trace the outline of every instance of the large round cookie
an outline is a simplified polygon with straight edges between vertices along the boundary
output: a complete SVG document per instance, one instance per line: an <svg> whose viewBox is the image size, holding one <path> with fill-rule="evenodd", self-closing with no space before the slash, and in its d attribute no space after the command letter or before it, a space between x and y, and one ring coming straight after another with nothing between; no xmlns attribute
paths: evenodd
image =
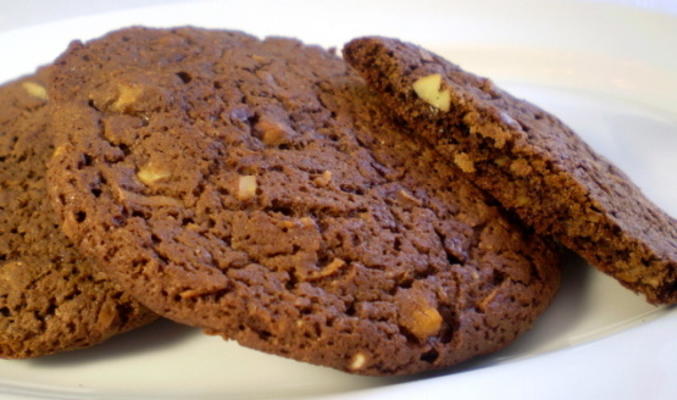
<svg viewBox="0 0 677 400"><path fill-rule="evenodd" d="M346 45L344 54L348 62L360 71L387 105L412 131L425 138L471 179L540 233L552 235L601 270L616 278L621 284L645 296L650 303L677 304L677 222L644 196L638 187L620 170L594 151L565 124L545 111L498 88L490 81L462 70L457 66L417 46L392 39L375 37L357 39Z"/></svg>
<svg viewBox="0 0 677 400"><path fill-rule="evenodd" d="M0 358L25 358L94 345L114 335L152 321L154 315L132 299L97 271L93 262L79 253L60 231L55 213L49 204L44 176L46 168L45 162L51 155L53 148L47 126L49 116L46 105L48 96L43 83L46 73L43 69L36 75L13 82L0 87Z"/></svg>
<svg viewBox="0 0 677 400"><path fill-rule="evenodd" d="M239 33L193 29L155 30L137 28L120 31L84 45L76 42L58 61L52 88L56 97L55 126L61 139L50 166L53 196L68 235L84 247L95 250L113 276L154 311L177 321L202 327L256 349L363 374L402 374L446 366L503 347L527 328L550 301L559 282L555 254L541 239L527 235L522 227L509 221L487 198L425 146L407 136L385 119L359 79L333 54L292 40L271 38L264 41Z"/></svg>

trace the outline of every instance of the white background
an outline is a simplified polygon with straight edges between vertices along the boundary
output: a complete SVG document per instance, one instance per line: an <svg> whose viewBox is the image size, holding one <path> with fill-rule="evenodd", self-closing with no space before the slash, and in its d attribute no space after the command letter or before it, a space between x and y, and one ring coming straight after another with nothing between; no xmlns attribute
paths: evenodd
<svg viewBox="0 0 677 400"><path fill-rule="evenodd" d="M54 21L71 17L82 16L110 11L161 4L180 3L189 2L185 0L55 0L0 0L0 31L10 30L16 28ZM677 0L587 0L601 2L625 4L633 6L677 13Z"/></svg>

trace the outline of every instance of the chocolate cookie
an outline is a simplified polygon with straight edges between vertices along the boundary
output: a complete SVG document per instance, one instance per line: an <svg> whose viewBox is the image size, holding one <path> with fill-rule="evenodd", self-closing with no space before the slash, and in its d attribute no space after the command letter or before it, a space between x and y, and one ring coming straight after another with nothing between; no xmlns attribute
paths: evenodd
<svg viewBox="0 0 677 400"><path fill-rule="evenodd" d="M241 33L187 28L166 30L134 28L117 32L86 44L74 43L58 61L51 88L55 95L54 125L61 140L50 165L51 191L67 235L102 258L109 273L154 311L180 322L195 325L260 350L362 374L402 374L446 366L503 347L528 328L549 303L558 285L557 257L548 244L511 221L480 192L435 153L390 123L357 76L336 55L291 39L269 38L262 41Z"/></svg>
<svg viewBox="0 0 677 400"><path fill-rule="evenodd" d="M45 179L46 161L51 155L53 148L47 127L48 113L46 106L48 95L43 82L47 73L43 70L36 75L13 82L0 87L0 358L26 358L89 346L100 342L114 335L142 325L154 319L154 315L121 291L118 287L97 272L94 263L80 254L60 231L55 214L48 201Z"/></svg>
<svg viewBox="0 0 677 400"><path fill-rule="evenodd" d="M644 295L650 303L677 303L677 223L644 196L639 189L616 167L595 152L561 121L536 106L512 96L493 85L491 81L464 71L457 66L419 47L392 39L374 37L353 40L343 49L346 60L362 74L383 99L388 108L413 131L430 142L439 152L465 172L472 181L495 197L505 207L514 211L527 223L543 234L553 235L569 248L577 252L593 265L614 277L625 286Z"/></svg>

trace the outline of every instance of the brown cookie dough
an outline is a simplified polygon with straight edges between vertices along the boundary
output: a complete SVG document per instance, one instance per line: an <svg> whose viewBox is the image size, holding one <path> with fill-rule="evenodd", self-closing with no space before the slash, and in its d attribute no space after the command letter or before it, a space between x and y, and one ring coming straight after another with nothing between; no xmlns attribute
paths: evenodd
<svg viewBox="0 0 677 400"><path fill-rule="evenodd" d="M76 43L59 59L50 90L55 93L54 126L60 139L50 166L51 192L68 236L101 256L108 272L154 311L180 322L195 325L259 350L362 374L402 374L443 367L503 347L528 328L549 303L558 285L557 257L548 244L511 221L479 191L429 149L387 121L361 81L336 55L291 39L269 38L262 41L241 33L188 28L160 30L136 28L116 32L86 44Z"/></svg>
<svg viewBox="0 0 677 400"><path fill-rule="evenodd" d="M45 180L46 161L51 155L53 148L47 129L48 113L47 108L48 94L44 85L46 70L40 70L39 74L0 86L0 358L26 358L85 347L101 342L114 335L137 327L152 320L156 317L96 271L94 263L80 254L60 231L55 214L48 201Z"/></svg>
<svg viewBox="0 0 677 400"><path fill-rule="evenodd" d="M374 37L353 40L343 49L346 60L362 74L392 112L414 132L427 140L442 154L467 174L470 179L493 196L505 207L516 212L522 220L542 234L552 235L598 268L614 277L625 286L644 295L650 303L677 303L677 223L644 196L636 185L614 165L596 153L556 117L525 101L514 97L498 88L489 80L464 71L457 66L419 47L392 39Z"/></svg>

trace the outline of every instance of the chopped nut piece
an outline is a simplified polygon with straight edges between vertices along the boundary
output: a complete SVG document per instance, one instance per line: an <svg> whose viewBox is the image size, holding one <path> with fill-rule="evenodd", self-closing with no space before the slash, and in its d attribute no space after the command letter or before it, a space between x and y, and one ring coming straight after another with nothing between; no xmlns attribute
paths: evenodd
<svg viewBox="0 0 677 400"><path fill-rule="evenodd" d="M210 288L192 289L188 289L183 291L179 293L179 296L184 299L188 299L196 297L210 295L216 293L225 289L224 287L212 287Z"/></svg>
<svg viewBox="0 0 677 400"><path fill-rule="evenodd" d="M474 168L474 163L470 157L466 153L460 152L454 155L454 163L464 172L468 173L472 173L476 171L475 166Z"/></svg>
<svg viewBox="0 0 677 400"><path fill-rule="evenodd" d="M141 87L136 86L120 85L119 88L119 92L117 100L111 105L111 109L116 112L124 112L128 111L131 105L137 101L143 90Z"/></svg>
<svg viewBox="0 0 677 400"><path fill-rule="evenodd" d="M430 307L424 307L426 308L415 309L409 320L410 322L407 327L415 336L421 340L424 340L429 337L435 335L440 331L443 320L441 315L436 308Z"/></svg>
<svg viewBox="0 0 677 400"><path fill-rule="evenodd" d="M114 323L119 320L119 312L114 304L110 303L107 303L100 308L99 313L97 320L97 326L101 329L107 329L113 326ZM62 310L57 309L56 314L60 317L60 311Z"/></svg>
<svg viewBox="0 0 677 400"><path fill-rule="evenodd" d="M326 170L319 176L318 176L314 179L314 183L319 186L323 187L326 186L331 182L332 178L332 172L328 170Z"/></svg>
<svg viewBox="0 0 677 400"><path fill-rule="evenodd" d="M415 197L407 191L405 190L400 190L398 193L399 200L404 203L407 204L412 204L416 206L419 206L423 203L419 199Z"/></svg>
<svg viewBox="0 0 677 400"><path fill-rule="evenodd" d="M306 217L302 217L302 218L290 220L283 220L278 222L279 226L283 228L287 228L288 229L301 227L304 228L314 227L315 224L312 218Z"/></svg>
<svg viewBox="0 0 677 400"><path fill-rule="evenodd" d="M48 100L48 96L47 91L43 86L31 81L22 82L22 86L27 93L32 96L38 98L42 100Z"/></svg>
<svg viewBox="0 0 677 400"><path fill-rule="evenodd" d="M254 54L255 55L251 55L251 58L255 61L259 62L260 63L265 63L269 61L269 59L263 56L258 55Z"/></svg>
<svg viewBox="0 0 677 400"><path fill-rule="evenodd" d="M325 266L322 270L323 275L327 275L333 273L346 264L344 260L338 258L334 258L329 264Z"/></svg>
<svg viewBox="0 0 677 400"><path fill-rule="evenodd" d="M397 306L399 309L399 324L420 340L424 341L429 337L438 334L442 326L443 319L437 308L437 302L429 296L421 287L402 291L397 295Z"/></svg>
<svg viewBox="0 0 677 400"><path fill-rule="evenodd" d="M478 303L477 308L482 312L486 312L490 303L491 303L496 296L498 292L500 289L500 287L496 287L485 297Z"/></svg>
<svg viewBox="0 0 677 400"><path fill-rule="evenodd" d="M287 123L263 116L255 125L255 130L258 131L264 144L271 146L278 146L287 143L289 143L295 134L293 130Z"/></svg>
<svg viewBox="0 0 677 400"><path fill-rule="evenodd" d="M243 201L248 200L252 198L256 195L257 185L256 176L250 175L239 176L238 191L237 195L238 199Z"/></svg>
<svg viewBox="0 0 677 400"><path fill-rule="evenodd" d="M344 266L347 265L345 261L339 258L334 258L330 263L320 270L305 277L305 280L310 281L320 279L331 275L335 273Z"/></svg>
<svg viewBox="0 0 677 400"><path fill-rule="evenodd" d="M64 145L62 144L55 148L55 149L52 156L54 157L58 157L62 155L66 150L66 145Z"/></svg>
<svg viewBox="0 0 677 400"><path fill-rule="evenodd" d="M451 97L451 92L447 89L441 89L442 83L442 76L439 74L432 74L418 79L413 85L413 89L418 96L432 106L447 113L450 109Z"/></svg>
<svg viewBox="0 0 677 400"><path fill-rule="evenodd" d="M138 179L142 181L145 185L150 185L167 178L171 176L171 173L167 170L156 165L151 161L141 168L137 174Z"/></svg>
<svg viewBox="0 0 677 400"><path fill-rule="evenodd" d="M182 292L179 294L181 298L186 299L193 298L199 296L201 293L201 291L192 289L194 290L186 290Z"/></svg>
<svg viewBox="0 0 677 400"><path fill-rule="evenodd" d="M357 370L361 369L365 366L367 359L367 357L361 352L359 352L354 354L349 365L349 369L352 370Z"/></svg>

